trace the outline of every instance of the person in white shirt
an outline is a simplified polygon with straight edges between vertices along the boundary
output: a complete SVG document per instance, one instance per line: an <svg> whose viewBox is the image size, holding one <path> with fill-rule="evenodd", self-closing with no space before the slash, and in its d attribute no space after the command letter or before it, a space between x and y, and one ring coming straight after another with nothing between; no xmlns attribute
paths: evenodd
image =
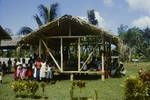
<svg viewBox="0 0 150 100"><path fill-rule="evenodd" d="M45 80L46 76L46 62L45 61L41 63L40 76L40 80Z"/></svg>

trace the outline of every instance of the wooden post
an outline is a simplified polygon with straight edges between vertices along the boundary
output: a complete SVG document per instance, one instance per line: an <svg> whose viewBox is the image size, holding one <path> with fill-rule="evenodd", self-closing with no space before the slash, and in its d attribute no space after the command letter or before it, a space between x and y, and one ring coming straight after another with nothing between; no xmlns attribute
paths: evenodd
<svg viewBox="0 0 150 100"><path fill-rule="evenodd" d="M41 40L39 40L39 58L41 58Z"/></svg>
<svg viewBox="0 0 150 100"><path fill-rule="evenodd" d="M105 65L104 56L104 47L105 43L104 45L105 41L104 43L104 37L102 35L102 53L101 57L102 63L102 76L101 77L103 82L105 79L105 75L104 66L105 66L104 63Z"/></svg>
<svg viewBox="0 0 150 100"><path fill-rule="evenodd" d="M61 57L61 72L63 72L63 39L61 37L60 41L60 45Z"/></svg>
<svg viewBox="0 0 150 100"><path fill-rule="evenodd" d="M74 76L72 72L70 75L70 80L73 81Z"/></svg>
<svg viewBox="0 0 150 100"><path fill-rule="evenodd" d="M78 38L78 71L80 71L80 38Z"/></svg>

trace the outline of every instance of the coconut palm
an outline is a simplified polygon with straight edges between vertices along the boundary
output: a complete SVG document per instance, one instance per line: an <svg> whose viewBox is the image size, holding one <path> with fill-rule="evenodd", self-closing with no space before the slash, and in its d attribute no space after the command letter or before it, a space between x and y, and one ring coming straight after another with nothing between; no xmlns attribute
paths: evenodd
<svg viewBox="0 0 150 100"><path fill-rule="evenodd" d="M94 14L95 10L93 8L92 10L88 10L87 13L89 23L93 24L94 25L98 25L98 21L95 16L95 12Z"/></svg>
<svg viewBox="0 0 150 100"><path fill-rule="evenodd" d="M18 35L25 35L33 31L34 30L29 27L25 26L23 26L19 31L17 34Z"/></svg>
<svg viewBox="0 0 150 100"><path fill-rule="evenodd" d="M51 4L50 7L46 7L46 6L41 4L41 5L38 6L39 13L34 15L34 18L37 24L38 24L38 28L39 27L55 19L56 17L57 19L58 13L58 3L53 3L55 4ZM19 31L18 34L19 35L25 35L33 31L33 29L27 26L22 27Z"/></svg>
<svg viewBox="0 0 150 100"><path fill-rule="evenodd" d="M34 17L34 18L36 21L37 25L38 23L39 28L40 26L45 24L55 19L56 17L57 19L58 13L58 3L53 3L55 4L51 4L50 7L47 7L43 5L42 4L38 6L39 12L39 16L37 13Z"/></svg>

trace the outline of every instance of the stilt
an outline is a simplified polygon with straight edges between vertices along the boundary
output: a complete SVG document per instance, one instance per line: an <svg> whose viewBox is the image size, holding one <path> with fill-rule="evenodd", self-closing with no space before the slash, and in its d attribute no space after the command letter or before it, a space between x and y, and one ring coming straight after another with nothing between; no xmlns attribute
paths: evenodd
<svg viewBox="0 0 150 100"><path fill-rule="evenodd" d="M74 76L72 72L70 75L70 80L73 81Z"/></svg>

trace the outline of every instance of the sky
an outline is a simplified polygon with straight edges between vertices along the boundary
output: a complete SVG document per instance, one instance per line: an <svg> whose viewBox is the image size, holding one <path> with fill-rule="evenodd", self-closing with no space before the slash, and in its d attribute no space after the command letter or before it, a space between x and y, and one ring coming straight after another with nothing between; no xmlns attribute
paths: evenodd
<svg viewBox="0 0 150 100"><path fill-rule="evenodd" d="M0 0L0 25L4 28L9 28L15 34L19 31L21 27L25 26L29 26L33 29L37 29L38 27L33 17L34 15L38 13L38 5L43 4L47 6L48 6L53 3L59 3L59 16L62 16L66 14L70 15L83 17L87 17L87 11L93 9L99 12L101 19L103 20L100 27L104 27L106 29L110 31L114 34L117 34L117 27L118 27L122 24L127 25L130 27L136 26L137 27L143 28L149 26L150 26L150 0Z"/></svg>

